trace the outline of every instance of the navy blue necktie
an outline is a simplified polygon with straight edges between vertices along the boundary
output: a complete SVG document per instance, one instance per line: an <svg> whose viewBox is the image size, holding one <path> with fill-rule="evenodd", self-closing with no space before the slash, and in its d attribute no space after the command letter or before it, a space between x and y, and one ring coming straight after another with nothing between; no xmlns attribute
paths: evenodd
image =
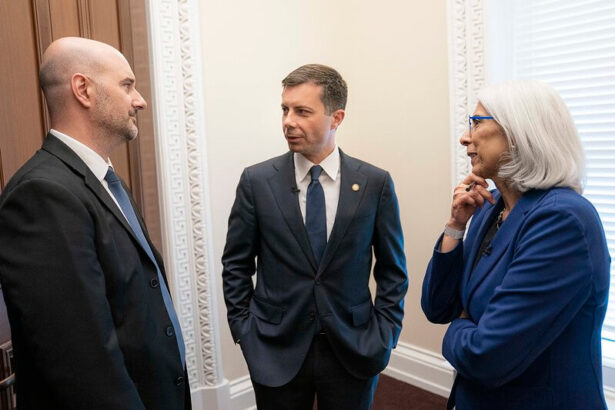
<svg viewBox="0 0 615 410"><path fill-rule="evenodd" d="M323 169L320 165L315 165L310 169L311 181L307 189L306 202L306 220L305 224L308 236L316 260L318 265L325 251L327 240L326 212L324 191L318 179Z"/></svg>
<svg viewBox="0 0 615 410"><path fill-rule="evenodd" d="M128 222L143 248L156 267L160 287L165 307L172 323L172 328L167 328L167 336L172 336L175 334L179 350L182 363L185 367L185 347L180 326L170 295L159 267L154 256L150 246L145 237L129 198L122 186L120 179L110 166L105 177L111 192L115 198Z"/></svg>

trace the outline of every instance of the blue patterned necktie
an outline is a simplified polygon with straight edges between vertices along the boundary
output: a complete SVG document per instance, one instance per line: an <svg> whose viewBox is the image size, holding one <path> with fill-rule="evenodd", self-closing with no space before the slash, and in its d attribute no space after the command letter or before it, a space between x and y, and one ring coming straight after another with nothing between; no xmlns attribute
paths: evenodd
<svg viewBox="0 0 615 410"><path fill-rule="evenodd" d="M150 246L145 237L134 210L126 192L122 186L120 179L114 171L110 166L105 177L111 192L115 198L128 222L143 248L156 267L160 287L165 307L172 324L172 328L168 327L166 331L167 336L171 336L175 335L180 353L181 362L185 367L185 348L180 326L170 295L159 267L154 256Z"/></svg>
<svg viewBox="0 0 615 410"><path fill-rule="evenodd" d="M324 191L318 179L323 170L321 166L315 165L310 169L311 181L307 189L306 202L306 220L305 224L308 236L316 260L319 265L326 247L327 239L326 212Z"/></svg>

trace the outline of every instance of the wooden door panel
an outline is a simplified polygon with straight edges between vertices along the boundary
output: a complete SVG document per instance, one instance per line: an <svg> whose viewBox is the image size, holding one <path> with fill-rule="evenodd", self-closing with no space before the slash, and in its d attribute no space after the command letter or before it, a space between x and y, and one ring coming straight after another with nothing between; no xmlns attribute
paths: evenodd
<svg viewBox="0 0 615 410"><path fill-rule="evenodd" d="M80 25L79 0L48 0L49 7L49 16L50 20L53 24L50 25L53 39L69 36L78 36L81 34Z"/></svg>
<svg viewBox="0 0 615 410"><path fill-rule="evenodd" d="M1 191L8 180L17 170L41 145L44 134L42 109L41 104L41 94L38 87L38 67L37 42L34 29L32 7L31 3L26 1L1 1L0 6L0 55L2 55L2 68L0 78L0 90L2 97L0 101L0 164L2 171Z"/></svg>
<svg viewBox="0 0 615 410"><path fill-rule="evenodd" d="M138 114L139 137L128 145L130 164L140 172L131 172L131 185L132 193L144 216L152 240L158 250L162 250L161 224L158 197L156 154L152 105L151 80L149 66L148 36L147 29L145 0L119 0L118 9L120 28L120 38L123 52L133 68L137 80L136 87L149 105L147 109Z"/></svg>
<svg viewBox="0 0 615 410"><path fill-rule="evenodd" d="M123 49L120 38L118 15L118 6L117 1L92 1L89 3L90 29L91 29L90 38L109 44L121 50Z"/></svg>

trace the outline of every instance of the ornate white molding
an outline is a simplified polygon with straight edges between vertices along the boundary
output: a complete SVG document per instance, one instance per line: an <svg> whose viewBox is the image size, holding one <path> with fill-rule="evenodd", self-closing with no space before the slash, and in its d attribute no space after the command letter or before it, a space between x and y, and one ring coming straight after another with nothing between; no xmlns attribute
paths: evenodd
<svg viewBox="0 0 615 410"><path fill-rule="evenodd" d="M215 278L216 273L213 261L210 209L208 199L205 129L203 115L201 48L200 43L198 0L151 0L147 2L152 89L152 104L154 110L159 192L160 198L164 253L170 287L182 327L186 348L187 366L193 392L207 392L227 383L223 377L218 330ZM225 399L218 396L217 402Z"/></svg>
<svg viewBox="0 0 615 410"><path fill-rule="evenodd" d="M453 187L470 172L469 162L467 157L465 148L459 144L459 137L468 129L468 115L474 107L477 91L484 85L486 76L486 58L484 12L484 0L448 0L449 47L449 64L451 112L451 138L452 170L451 181Z"/></svg>

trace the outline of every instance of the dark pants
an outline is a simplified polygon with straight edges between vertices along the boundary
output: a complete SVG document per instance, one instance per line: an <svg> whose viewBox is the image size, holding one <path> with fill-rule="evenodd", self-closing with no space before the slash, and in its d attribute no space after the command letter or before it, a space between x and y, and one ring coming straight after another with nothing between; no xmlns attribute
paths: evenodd
<svg viewBox="0 0 615 410"><path fill-rule="evenodd" d="M326 335L320 333L314 339L304 362L297 375L288 383L279 387L269 387L253 382L258 410L312 410L315 396L316 396L319 410L368 410L372 408L374 394L378 380L378 375L368 379L359 379L349 374L339 361L332 350Z"/></svg>

